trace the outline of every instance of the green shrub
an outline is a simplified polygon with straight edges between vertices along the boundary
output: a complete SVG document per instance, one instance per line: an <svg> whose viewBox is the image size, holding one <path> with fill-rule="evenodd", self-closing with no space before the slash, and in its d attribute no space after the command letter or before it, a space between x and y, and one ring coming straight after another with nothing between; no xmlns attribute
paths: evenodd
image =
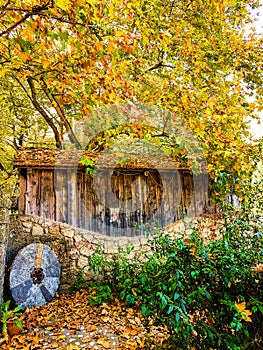
<svg viewBox="0 0 263 350"><path fill-rule="evenodd" d="M151 316L156 323L166 325L171 335L167 347L182 349L255 349L261 340L258 336L257 331L262 326L263 298L263 284L260 268L254 268L261 263L263 255L263 246L262 235L259 224L254 225L243 219L243 213L236 213L235 218L227 216L223 235L223 239L204 243L197 230L193 229L192 235L186 240L182 236L176 240L172 240L161 230L159 236L151 241L154 252L143 262L131 262L126 258L129 252L121 252L107 260L100 253L90 257L90 266L96 273L100 273L105 284L109 290L125 301L129 306L134 304L139 305L144 316Z"/></svg>
<svg viewBox="0 0 263 350"><path fill-rule="evenodd" d="M110 286L106 285L97 284L93 283L92 286L92 293L88 298L90 305L101 305L105 303L107 303L113 300L112 290L111 290Z"/></svg>

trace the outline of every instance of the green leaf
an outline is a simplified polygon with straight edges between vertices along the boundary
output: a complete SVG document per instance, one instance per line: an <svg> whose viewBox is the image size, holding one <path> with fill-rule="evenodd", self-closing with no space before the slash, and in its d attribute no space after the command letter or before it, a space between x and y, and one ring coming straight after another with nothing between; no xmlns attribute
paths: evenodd
<svg viewBox="0 0 263 350"><path fill-rule="evenodd" d="M173 309L173 305L171 304L170 304L167 312L168 314L172 313Z"/></svg>
<svg viewBox="0 0 263 350"><path fill-rule="evenodd" d="M13 311L15 313L21 310L21 306L17 306Z"/></svg>
<svg viewBox="0 0 263 350"><path fill-rule="evenodd" d="M18 326L19 329L22 329L23 327L23 325L21 321L17 319L14 319L13 321L16 326Z"/></svg>
<svg viewBox="0 0 263 350"><path fill-rule="evenodd" d="M180 296L178 293L174 293L174 300L177 300Z"/></svg>
<svg viewBox="0 0 263 350"><path fill-rule="evenodd" d="M142 305L142 309L141 307L142 311L142 315L145 316L149 316L150 312L149 311L145 305Z"/></svg>
<svg viewBox="0 0 263 350"><path fill-rule="evenodd" d="M177 312L175 316L175 319L177 326L180 322L180 313Z"/></svg>

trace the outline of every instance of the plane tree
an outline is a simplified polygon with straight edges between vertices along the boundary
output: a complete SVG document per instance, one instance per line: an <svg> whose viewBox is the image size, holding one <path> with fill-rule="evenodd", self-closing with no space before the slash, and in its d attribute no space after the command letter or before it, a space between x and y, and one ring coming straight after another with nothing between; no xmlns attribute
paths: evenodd
<svg viewBox="0 0 263 350"><path fill-rule="evenodd" d="M247 23L251 21L250 10L259 6L259 1L222 0L218 1L198 0L150 0L122 0L100 1L86 0L70 0L22 1L9 0L0 2L0 86L5 93L1 97L3 119L10 131L4 141L10 143L13 139L13 148L34 144L34 132L40 129L40 141L48 140L49 147L63 148L65 136L76 149L83 147L74 130L74 126L85 118L92 129L93 120L90 116L96 108L107 105L115 105L123 102L142 103L159 106L178 116L197 136L208 163L208 170L212 178L217 179L221 173L228 173L238 190L238 180L251 171L251 162L257 154L257 148L251 141L248 118L256 118L262 104L262 37L246 31ZM177 139L167 133L165 144L169 144L172 152ZM54 137L50 142L50 131Z"/></svg>

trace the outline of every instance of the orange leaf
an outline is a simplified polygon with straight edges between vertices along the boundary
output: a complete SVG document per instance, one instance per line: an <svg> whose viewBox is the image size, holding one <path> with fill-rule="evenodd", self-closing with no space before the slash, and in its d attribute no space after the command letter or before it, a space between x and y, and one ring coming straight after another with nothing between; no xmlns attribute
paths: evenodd
<svg viewBox="0 0 263 350"><path fill-rule="evenodd" d="M20 52L18 56L20 57L23 62L27 61L30 57L30 54L24 52Z"/></svg>
<svg viewBox="0 0 263 350"><path fill-rule="evenodd" d="M110 41L108 44L108 48L107 46L108 52L112 52L115 48L115 44L114 43Z"/></svg>
<svg viewBox="0 0 263 350"><path fill-rule="evenodd" d="M194 247L193 246L190 250L190 254L193 255L195 255L196 251L196 248Z"/></svg>
<svg viewBox="0 0 263 350"><path fill-rule="evenodd" d="M213 318L208 318L207 321L208 324L211 325L215 324L215 322Z"/></svg>
<svg viewBox="0 0 263 350"><path fill-rule="evenodd" d="M99 339L97 342L97 344L101 345L106 349L110 349L111 347L111 345L109 341L103 339Z"/></svg>
<svg viewBox="0 0 263 350"><path fill-rule="evenodd" d="M239 312L243 312L244 311L246 307L246 303L244 302L240 303L239 305L239 303L235 303L235 307L237 308Z"/></svg>
<svg viewBox="0 0 263 350"><path fill-rule="evenodd" d="M252 322L252 320L250 316L252 315L252 312L249 310L244 310L245 316L245 321L250 322Z"/></svg>
<svg viewBox="0 0 263 350"><path fill-rule="evenodd" d="M134 329L129 327L125 327L125 333L127 333L133 336L137 334L138 332Z"/></svg>

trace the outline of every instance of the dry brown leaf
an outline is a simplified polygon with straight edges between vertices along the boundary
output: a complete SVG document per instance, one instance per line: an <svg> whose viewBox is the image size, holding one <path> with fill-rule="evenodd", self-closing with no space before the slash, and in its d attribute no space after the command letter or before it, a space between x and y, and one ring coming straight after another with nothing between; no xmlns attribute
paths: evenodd
<svg viewBox="0 0 263 350"><path fill-rule="evenodd" d="M74 344L71 344L67 346L66 349L67 350L80 350L80 346L79 348L78 346Z"/></svg>
<svg viewBox="0 0 263 350"><path fill-rule="evenodd" d="M263 264L261 263L257 264L256 266L252 267L252 270L255 272L262 272L263 270Z"/></svg>
<svg viewBox="0 0 263 350"><path fill-rule="evenodd" d="M109 341L102 338L101 338L99 339L98 339L97 343L98 345L102 345L105 349L110 349L111 347L111 345Z"/></svg>
<svg viewBox="0 0 263 350"><path fill-rule="evenodd" d="M94 325L89 325L87 328L87 330L91 332L96 330L97 328L97 326L93 324Z"/></svg>
<svg viewBox="0 0 263 350"><path fill-rule="evenodd" d="M215 322L213 318L207 318L207 322L210 326L211 325L215 324Z"/></svg>
<svg viewBox="0 0 263 350"><path fill-rule="evenodd" d="M82 330L84 334L83 338L78 341L83 344L87 344L93 340L102 349L111 349L110 338L111 335L116 335L122 345L118 346L120 350L129 349L143 349L145 346L145 338L146 330L143 325L143 318L141 312L135 308L126 308L125 303L116 299L110 305L90 306L87 299L91 292L89 291L81 291L73 295L61 295L55 298L49 303L41 307L36 307L26 313L23 321L24 327L23 332L17 339L13 338L12 343L5 347L0 346L1 350L36 349L62 349L62 342L66 338L71 336L80 330L80 326L84 326ZM160 345L167 336L167 332L164 327L157 328L152 326L152 323L150 319L150 333L148 335L155 345ZM106 337L102 331L105 324L110 322L111 326ZM68 350L78 350L80 346L73 344L70 347L65 345L63 349ZM51 324L49 321L52 315L56 315L56 322ZM64 328L68 334L66 337L60 332ZM136 334L136 339L133 338Z"/></svg>
<svg viewBox="0 0 263 350"><path fill-rule="evenodd" d="M107 315L108 313L108 311L105 307L101 312L102 315Z"/></svg>
<svg viewBox="0 0 263 350"><path fill-rule="evenodd" d="M140 325L142 323L139 317L135 317L134 320L136 324Z"/></svg>
<svg viewBox="0 0 263 350"><path fill-rule="evenodd" d="M137 340L136 338L136 341L142 350L144 348L145 344L143 339L138 338Z"/></svg>
<svg viewBox="0 0 263 350"><path fill-rule="evenodd" d="M91 338L83 338L82 341L82 343L87 343L91 341Z"/></svg>
<svg viewBox="0 0 263 350"><path fill-rule="evenodd" d="M134 329L129 327L125 327L125 333L127 333L133 336L137 334L138 333L137 330Z"/></svg>
<svg viewBox="0 0 263 350"><path fill-rule="evenodd" d="M22 344L16 344L16 348L19 349L25 349L24 345Z"/></svg>
<svg viewBox="0 0 263 350"><path fill-rule="evenodd" d="M58 336L57 335L56 342L61 342L65 340L66 336L62 334Z"/></svg>
<svg viewBox="0 0 263 350"><path fill-rule="evenodd" d="M102 321L106 323L109 322L110 318L109 316L103 316L105 317L101 317Z"/></svg>
<svg viewBox="0 0 263 350"><path fill-rule="evenodd" d="M126 310L129 314L133 315L134 314L134 310L130 308L127 308Z"/></svg>

